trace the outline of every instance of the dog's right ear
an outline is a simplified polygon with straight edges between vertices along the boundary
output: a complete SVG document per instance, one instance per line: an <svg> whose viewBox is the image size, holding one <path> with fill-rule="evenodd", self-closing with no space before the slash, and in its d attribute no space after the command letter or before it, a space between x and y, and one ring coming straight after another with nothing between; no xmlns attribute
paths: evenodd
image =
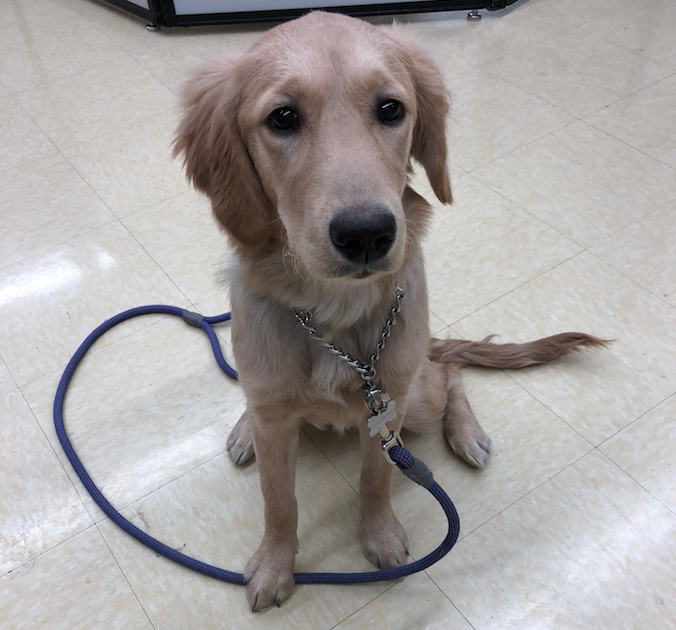
<svg viewBox="0 0 676 630"><path fill-rule="evenodd" d="M210 198L215 217L237 243L252 248L260 248L269 240L273 210L259 179L240 133L238 123L239 95L237 60L224 60L198 70L185 86L183 96L183 115L175 137L173 153L175 157L182 153L187 176L195 187Z"/></svg>

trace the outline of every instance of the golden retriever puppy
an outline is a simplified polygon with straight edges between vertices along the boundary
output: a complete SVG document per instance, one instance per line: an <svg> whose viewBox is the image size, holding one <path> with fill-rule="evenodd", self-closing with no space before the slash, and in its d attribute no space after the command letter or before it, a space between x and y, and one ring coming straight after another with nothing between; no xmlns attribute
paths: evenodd
<svg viewBox="0 0 676 630"><path fill-rule="evenodd" d="M376 364L372 386L386 392L397 405L387 429L427 429L442 425L451 448L472 466L485 466L491 441L478 424L463 393L458 367L469 363L506 367L520 367L549 361L579 346L603 343L590 336L570 334L522 345L430 340L427 293L420 243L431 213L428 203L407 185L413 159L425 169L436 197L445 204L452 202L445 132L448 98L438 69L399 29L384 30L342 15L316 12L268 31L243 57L221 61L198 71L185 88L184 113L175 144L193 184L211 199L214 214L234 244L235 258L230 274L233 349L248 407L228 439L229 456L238 464L257 456L265 505L265 532L261 545L246 566L247 596L253 612L290 597L297 544L297 505L294 493L294 470L301 423L359 428L363 461L360 485L361 543L365 556L381 569L407 563L408 539L389 502L392 467L383 456L379 437L370 437L363 379L352 366L317 343L297 320L295 308L307 312L318 334L353 357L368 363L378 344L399 287L406 292L399 315Z"/></svg>

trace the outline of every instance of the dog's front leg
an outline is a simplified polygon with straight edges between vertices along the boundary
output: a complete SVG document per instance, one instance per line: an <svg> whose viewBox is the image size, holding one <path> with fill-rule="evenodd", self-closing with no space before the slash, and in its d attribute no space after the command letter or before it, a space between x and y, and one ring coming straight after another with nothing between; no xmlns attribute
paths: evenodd
<svg viewBox="0 0 676 630"><path fill-rule="evenodd" d="M247 585L247 598L253 613L274 604L278 606L291 595L294 585L293 571L297 546L297 523L298 519L297 504L294 492L296 459L298 446L300 421L294 418L282 418L252 413L253 435L257 462L259 467L261 487L264 500L265 534L261 545L247 564L244 573L244 578Z"/></svg>
<svg viewBox="0 0 676 630"><path fill-rule="evenodd" d="M385 460L381 447L380 436L370 437L368 428L364 425L360 429L360 437L362 456L362 468L360 480L360 502L361 514L360 531L363 552L366 558L381 569L386 569L407 564L408 548L409 544L405 530L396 517L391 506L391 482L393 466ZM397 430L399 430L401 422L397 422Z"/></svg>

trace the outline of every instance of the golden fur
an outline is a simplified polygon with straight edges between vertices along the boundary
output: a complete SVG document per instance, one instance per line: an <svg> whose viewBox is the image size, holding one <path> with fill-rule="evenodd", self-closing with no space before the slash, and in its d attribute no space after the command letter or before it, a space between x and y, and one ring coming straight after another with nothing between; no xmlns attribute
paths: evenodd
<svg viewBox="0 0 676 630"><path fill-rule="evenodd" d="M197 72L185 88L184 112L174 151L183 155L188 176L212 201L214 214L232 240L236 254L229 278L232 297L232 341L248 408L228 438L228 452L239 465L257 456L265 505L265 538L245 569L248 599L253 611L282 602L292 594L298 506L293 492L295 463L300 423L359 428L363 461L360 490L362 548L367 558L382 569L407 562L408 540L390 505L391 468L380 452L379 440L368 438L362 381L355 371L314 342L293 316L293 307L314 312L313 326L336 345L364 361L373 353L398 286L407 291L400 316L377 365L377 384L396 400L398 415L391 428L425 430L442 425L451 448L472 465L482 467L487 462L491 442L474 417L463 393L458 366L474 363L507 368L549 361L579 346L603 343L587 335L564 336L522 345L430 340L426 284L420 242L431 214L429 204L407 185L412 157L425 169L435 195L444 203L452 202L446 153L445 119L450 104L437 67L398 29L383 30L341 15L316 12L270 30L243 57L221 61ZM366 218L374 208L385 208L394 217L397 232L385 257L372 262L352 263L331 243L330 222L346 208ZM290 133L278 133L267 122L271 111L291 106L301 115L299 128ZM384 125L375 114L379 103L392 98L404 104L405 117L395 125Z"/></svg>

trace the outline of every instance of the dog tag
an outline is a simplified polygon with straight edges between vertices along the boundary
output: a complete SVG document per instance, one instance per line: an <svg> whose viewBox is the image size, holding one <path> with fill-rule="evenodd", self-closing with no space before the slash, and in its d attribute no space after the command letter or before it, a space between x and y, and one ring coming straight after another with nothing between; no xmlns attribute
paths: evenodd
<svg viewBox="0 0 676 630"><path fill-rule="evenodd" d="M392 421L396 418L396 409L395 411L396 402L392 400L388 400L384 408L383 408L369 418L367 424L370 430L369 437L374 437L385 424Z"/></svg>

